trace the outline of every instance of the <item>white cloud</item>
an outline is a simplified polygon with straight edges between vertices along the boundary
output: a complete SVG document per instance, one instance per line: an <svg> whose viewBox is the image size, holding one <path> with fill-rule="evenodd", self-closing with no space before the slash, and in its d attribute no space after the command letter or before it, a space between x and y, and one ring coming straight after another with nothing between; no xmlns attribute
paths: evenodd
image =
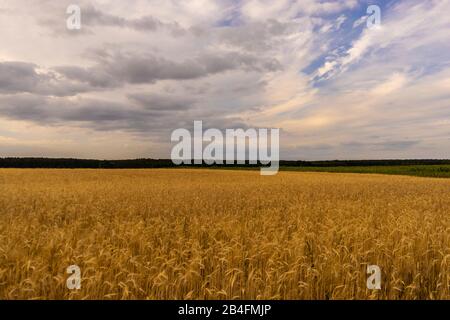
<svg viewBox="0 0 450 320"><path fill-rule="evenodd" d="M374 88L371 91L372 94L376 96L378 95L382 96L387 95L398 90L402 88L407 84L408 80L407 76L403 74L398 73L394 73L384 82L378 85Z"/></svg>
<svg viewBox="0 0 450 320"><path fill-rule="evenodd" d="M343 14L341 15L336 19L335 30L339 30L343 24L344 24L347 19L347 17Z"/></svg>
<svg viewBox="0 0 450 320"><path fill-rule="evenodd" d="M366 23L368 16L363 16L361 17L355 21L354 20L353 27L354 28L356 28L365 23Z"/></svg>

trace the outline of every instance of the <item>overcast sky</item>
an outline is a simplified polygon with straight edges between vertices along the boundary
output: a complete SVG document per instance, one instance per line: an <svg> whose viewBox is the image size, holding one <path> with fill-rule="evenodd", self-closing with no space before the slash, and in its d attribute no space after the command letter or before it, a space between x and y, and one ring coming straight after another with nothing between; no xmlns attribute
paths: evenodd
<svg viewBox="0 0 450 320"><path fill-rule="evenodd" d="M0 0L0 156L32 156L98 158L134 158L139 157L168 158L171 150L170 134L173 129L192 127L194 120L202 120L205 127L224 129L253 127L280 128L281 159L450 158L450 1L399 1L251 0L247 1L103 0L90 1L62 0ZM82 30L68 30L66 9L72 3L81 7ZM368 4L378 4L381 9L381 27L369 30L365 21Z"/></svg>

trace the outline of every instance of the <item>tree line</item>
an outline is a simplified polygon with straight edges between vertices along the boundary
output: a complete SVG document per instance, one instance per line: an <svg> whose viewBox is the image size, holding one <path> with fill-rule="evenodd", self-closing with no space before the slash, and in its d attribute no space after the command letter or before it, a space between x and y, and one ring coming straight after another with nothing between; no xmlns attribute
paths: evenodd
<svg viewBox="0 0 450 320"><path fill-rule="evenodd" d="M141 159L119 160L103 160L83 159L61 158L24 158L11 157L7 158L0 158L0 168L92 168L116 169L137 168L164 168L179 167L172 163L171 159ZM414 165L450 165L450 160L446 159L412 159L406 160L393 159L389 160L340 160L318 161L305 161L299 160L294 161L284 160L280 161L280 167L340 167L363 166L391 166ZM259 167L262 165L247 164L222 165L216 164L211 166L206 164L191 166L198 167Z"/></svg>

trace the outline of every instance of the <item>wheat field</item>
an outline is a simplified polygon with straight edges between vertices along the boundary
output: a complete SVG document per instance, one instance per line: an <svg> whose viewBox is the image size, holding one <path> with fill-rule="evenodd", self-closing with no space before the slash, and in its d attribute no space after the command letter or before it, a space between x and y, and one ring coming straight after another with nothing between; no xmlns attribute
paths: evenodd
<svg viewBox="0 0 450 320"><path fill-rule="evenodd" d="M0 299L450 299L450 180L399 176L317 173L282 172L272 177L261 177L258 171L185 169L133 170L39 170L1 169L0 174ZM367 266L371 264L378 265L382 271L381 290L367 290ZM69 290L66 285L67 267L74 264L80 267L82 275L81 290Z"/></svg>

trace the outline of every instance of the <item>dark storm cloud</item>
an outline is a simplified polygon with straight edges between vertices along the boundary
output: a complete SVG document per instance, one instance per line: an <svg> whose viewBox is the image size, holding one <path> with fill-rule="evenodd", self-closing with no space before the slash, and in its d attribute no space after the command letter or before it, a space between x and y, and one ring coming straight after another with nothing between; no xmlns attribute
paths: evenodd
<svg viewBox="0 0 450 320"><path fill-rule="evenodd" d="M55 69L69 79L88 83L93 86L112 87L127 83L132 84L150 84L162 80L190 80L224 72L234 70L244 70L250 72L278 71L282 67L276 59L268 58L261 58L255 55L245 54L236 52L217 54L210 53L200 55L194 58L186 59L181 62L174 61L148 53L114 52L110 54L104 53L98 62L96 66L89 68L83 68L75 66L67 66L59 67Z"/></svg>
<svg viewBox="0 0 450 320"><path fill-rule="evenodd" d="M0 63L0 94L22 93L24 92L44 95L61 96L71 96L81 92L89 91L88 87L84 84L71 81L67 81L67 79L61 79L55 72L49 71L45 73L39 73L37 65L30 63L12 61Z"/></svg>
<svg viewBox="0 0 450 320"><path fill-rule="evenodd" d="M107 73L100 68L89 68L89 69L77 66L63 66L59 67L55 67L54 70L68 78L84 83L86 83L95 88L112 88L120 86L121 84L118 80L114 79L113 75Z"/></svg>
<svg viewBox="0 0 450 320"><path fill-rule="evenodd" d="M107 26L133 29L139 31L155 31L159 29L166 29L172 32L174 35L179 34L183 34L185 31L176 22L168 23L163 22L152 16L145 16L135 19L129 19L107 13L100 10L92 6L90 6L82 9L83 26Z"/></svg>
<svg viewBox="0 0 450 320"><path fill-rule="evenodd" d="M49 117L50 116L46 109L47 99L43 97L39 96L31 95L8 95L6 96L0 96L0 114L5 117L16 120L27 120L35 122L40 122Z"/></svg>
<svg viewBox="0 0 450 320"><path fill-rule="evenodd" d="M137 103L143 107L148 110L161 111L185 110L190 108L196 100L190 98L184 97L180 97L169 95L141 93L128 94L128 98Z"/></svg>
<svg viewBox="0 0 450 320"><path fill-rule="evenodd" d="M39 77L35 70L36 66L34 64L19 62L4 62L0 64L0 93L28 92L32 91L39 83Z"/></svg>
<svg viewBox="0 0 450 320"><path fill-rule="evenodd" d="M240 119L219 117L215 113L207 114L198 110L189 110L190 104L182 104L182 100L147 94L146 95L136 94L131 95L129 103L120 103L106 100L82 98L69 98L47 97L29 94L19 94L17 95L0 95L0 116L14 120L25 120L41 125L70 125L88 128L100 131L121 130L143 135L150 134L158 134L165 138L170 137L170 131L179 128L189 128L193 125L193 121L201 119L210 127L221 128L243 127ZM149 101L152 105L146 106Z"/></svg>
<svg viewBox="0 0 450 320"><path fill-rule="evenodd" d="M375 145L383 150L388 150L395 151L408 149L420 143L420 141L416 140L398 140L393 141L387 141L380 143L378 143Z"/></svg>
<svg viewBox="0 0 450 320"><path fill-rule="evenodd" d="M250 23L242 26L219 28L217 31L217 40L222 43L235 47L242 48L249 51L256 52L273 49L276 45L281 45L284 43L277 43L277 37L293 33L293 31L298 32L298 30L301 26L296 23L283 23L273 19L267 21Z"/></svg>
<svg viewBox="0 0 450 320"><path fill-rule="evenodd" d="M141 116L139 112L130 110L127 106L118 103L100 100L88 99L81 99L53 98L25 94L19 95L0 96L0 115L16 120L26 120L41 124L52 123L56 123L68 121L82 121L91 122L116 121Z"/></svg>
<svg viewBox="0 0 450 320"><path fill-rule="evenodd" d="M30 93L53 96L72 96L80 93L110 88L117 88L127 84L151 84L161 80L190 80L234 70L244 70L248 72L268 72L280 70L281 66L276 59L265 59L254 55L235 52L218 54L208 53L179 62L147 53L114 52L101 52L97 55L95 65L91 67L71 66L61 66L43 71L36 64L14 61L0 63L0 94L23 93Z"/></svg>
<svg viewBox="0 0 450 320"><path fill-rule="evenodd" d="M79 93L102 89L121 87L128 83L149 83L165 79L175 79L180 80L197 78L239 68L244 68L250 71L258 71L264 69L276 70L278 66L276 62L261 60L252 56L234 53L216 56L212 54L207 54L180 62L175 62L152 55L141 55L114 52L96 55L97 66L89 68L70 66L59 67L45 70L34 64L21 62L10 62L0 63L0 116L8 119L28 121L40 125L63 126L77 126L102 131L121 130L143 135L158 135L163 139L170 136L170 131L180 127L190 128L195 120L202 120L211 127L222 128L245 127L240 118L226 118L209 109L204 110L196 108L198 101L195 95L184 95L180 93L148 93L137 91L125 95L127 99L122 102L76 97L69 97Z"/></svg>
<svg viewBox="0 0 450 320"><path fill-rule="evenodd" d="M39 24L51 30L53 36L70 36L70 37L86 35L95 35L97 27L106 27L127 29L142 32L149 32L166 31L172 36L180 36L186 34L186 30L181 27L176 21L170 22L164 22L151 15L144 15L138 18L129 18L109 13L90 4L80 5L81 11L81 16L82 28L76 32L72 32L66 28L66 25L61 21L66 21L67 17L66 8L71 4L71 1L59 1L51 5L55 5L47 14L37 20Z"/></svg>
<svg viewBox="0 0 450 320"><path fill-rule="evenodd" d="M340 146L349 149L358 149L381 150L388 151L405 150L416 145L421 142L417 140L385 140L387 141L375 142L361 142L353 141L340 144Z"/></svg>
<svg viewBox="0 0 450 320"><path fill-rule="evenodd" d="M125 27L126 23L127 23L127 19L109 14L103 12L92 6L87 7L81 7L83 25L92 26L112 26ZM151 30L155 30L157 27L156 22L151 26Z"/></svg>

